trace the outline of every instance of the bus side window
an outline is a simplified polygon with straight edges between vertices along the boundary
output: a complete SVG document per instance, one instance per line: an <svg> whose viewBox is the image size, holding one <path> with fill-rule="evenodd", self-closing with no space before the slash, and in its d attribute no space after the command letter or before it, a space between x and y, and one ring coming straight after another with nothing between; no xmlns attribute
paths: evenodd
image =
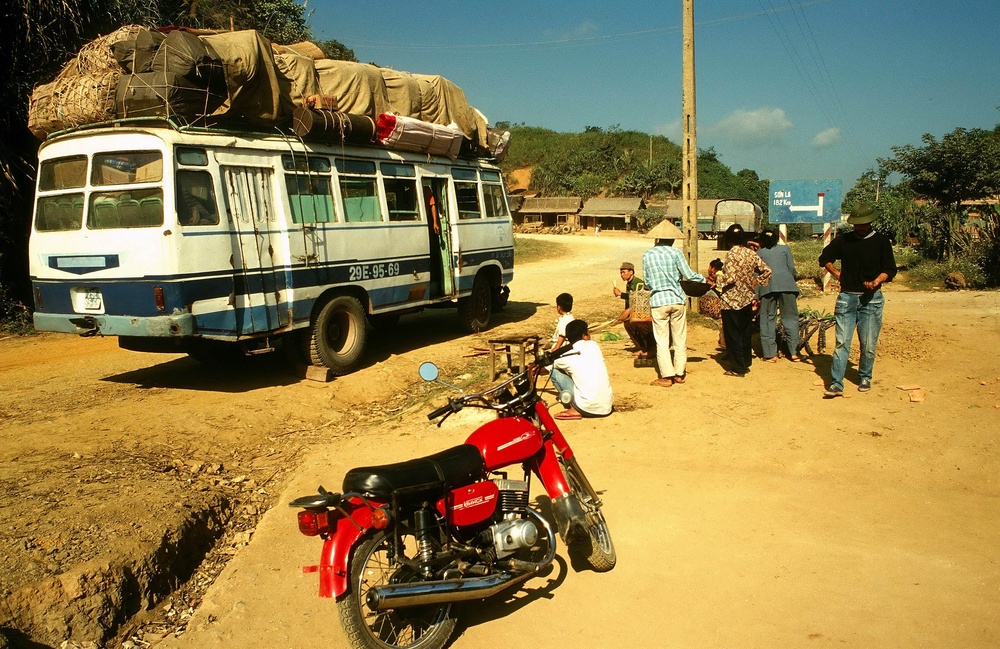
<svg viewBox="0 0 1000 649"><path fill-rule="evenodd" d="M374 161L349 159L336 159L335 164L339 174L339 183L345 223L374 222L383 222L377 189L376 175L376 167Z"/></svg>
<svg viewBox="0 0 1000 649"><path fill-rule="evenodd" d="M390 221L411 221L419 219L417 200L416 183L415 179L391 178L386 177L383 179Z"/></svg>
<svg viewBox="0 0 1000 649"><path fill-rule="evenodd" d="M504 197L503 186L483 183L483 192L485 204L485 214L487 218L508 217L508 212Z"/></svg>
<svg viewBox="0 0 1000 649"><path fill-rule="evenodd" d="M207 171L177 170L177 189L176 199L178 220L181 225L188 226L197 226L218 225L220 220L215 197L211 174Z"/></svg>
<svg viewBox="0 0 1000 649"><path fill-rule="evenodd" d="M364 222L377 222L382 221L376 188L375 178L362 178L341 176L340 182L345 218L345 222L349 223Z"/></svg>
<svg viewBox="0 0 1000 649"><path fill-rule="evenodd" d="M418 196L415 167L411 164L392 162L381 162L380 167L384 192L390 221L411 221L420 220L418 208Z"/></svg>
<svg viewBox="0 0 1000 649"><path fill-rule="evenodd" d="M332 184L329 176L315 174L310 175L286 173L285 178L292 218L292 222L307 224L336 222L336 217L334 212Z"/></svg>
<svg viewBox="0 0 1000 649"><path fill-rule="evenodd" d="M459 219L476 219L481 218L482 214L479 203L478 190L477 183L456 181L455 186L458 207Z"/></svg>

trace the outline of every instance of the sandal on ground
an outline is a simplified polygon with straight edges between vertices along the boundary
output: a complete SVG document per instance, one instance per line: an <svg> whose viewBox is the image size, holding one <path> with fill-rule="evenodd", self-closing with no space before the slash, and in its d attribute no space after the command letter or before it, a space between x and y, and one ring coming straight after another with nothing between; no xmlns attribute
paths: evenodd
<svg viewBox="0 0 1000 649"><path fill-rule="evenodd" d="M676 384L683 384L685 380L685 376L677 375L672 378L673 383Z"/></svg>
<svg viewBox="0 0 1000 649"><path fill-rule="evenodd" d="M800 362L804 359L800 356L798 355L794 355L788 358L792 362Z"/></svg>
<svg viewBox="0 0 1000 649"><path fill-rule="evenodd" d="M745 376L745 374L736 372L731 370L728 370L724 372L725 377L726 376L737 377L741 378Z"/></svg>
<svg viewBox="0 0 1000 649"><path fill-rule="evenodd" d="M558 413L554 415L554 419L561 420L577 420L582 419L582 415L576 412L566 410Z"/></svg>
<svg viewBox="0 0 1000 649"><path fill-rule="evenodd" d="M674 382L674 378L660 378L651 382L650 385L654 386L665 387L671 387Z"/></svg>
<svg viewBox="0 0 1000 649"><path fill-rule="evenodd" d="M762 362L776 363L778 359L777 357L770 357L768 358L761 359L764 361Z"/></svg>

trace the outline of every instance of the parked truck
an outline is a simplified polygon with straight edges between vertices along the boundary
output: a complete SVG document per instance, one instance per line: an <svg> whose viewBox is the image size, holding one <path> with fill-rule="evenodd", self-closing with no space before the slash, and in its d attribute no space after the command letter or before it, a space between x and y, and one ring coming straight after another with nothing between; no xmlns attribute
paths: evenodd
<svg viewBox="0 0 1000 649"><path fill-rule="evenodd" d="M761 207L750 201L739 199L724 199L717 202L714 212L711 216L699 215L697 221L697 230L699 239L717 240L733 223L739 223L746 231L755 232L760 228L762 213ZM679 228L683 229L683 219L677 218L672 221Z"/></svg>
<svg viewBox="0 0 1000 649"><path fill-rule="evenodd" d="M723 250L722 234L730 227L735 224L739 225L747 232L757 232L760 227L762 216L762 208L751 201L740 199L723 199L716 204L713 222L714 237L719 242L717 248ZM699 221L699 234L701 231L701 225Z"/></svg>

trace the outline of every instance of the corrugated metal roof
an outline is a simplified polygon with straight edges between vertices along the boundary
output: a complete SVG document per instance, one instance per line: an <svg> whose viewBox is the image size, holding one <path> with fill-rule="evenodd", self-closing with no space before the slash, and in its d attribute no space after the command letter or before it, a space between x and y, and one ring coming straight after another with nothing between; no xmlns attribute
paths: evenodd
<svg viewBox="0 0 1000 649"><path fill-rule="evenodd" d="M526 198L520 210L521 213L548 214L575 214L580 210L583 200L579 197L535 197L533 198Z"/></svg>
<svg viewBox="0 0 1000 649"><path fill-rule="evenodd" d="M645 207L644 201L640 198L591 198L585 203L581 212L581 216L623 216L631 214Z"/></svg>

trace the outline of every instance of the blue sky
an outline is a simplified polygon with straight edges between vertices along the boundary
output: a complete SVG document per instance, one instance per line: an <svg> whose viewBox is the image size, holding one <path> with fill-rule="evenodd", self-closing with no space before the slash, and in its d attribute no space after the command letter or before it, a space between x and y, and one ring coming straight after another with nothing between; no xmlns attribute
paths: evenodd
<svg viewBox="0 0 1000 649"><path fill-rule="evenodd" d="M919 144L925 132L938 138L958 127L992 129L1000 119L1000 0L695 0L698 147L711 147L734 172L747 167L772 180L842 178L846 192L862 172L899 145ZM317 39L336 39L354 50L358 59L401 70L445 76L463 88L469 101L491 119L542 127L561 132L581 132L586 126L613 127L665 135L680 143L682 49L682 0L604 2L552 0L493 2L466 0L428 2L309 0L310 24Z"/></svg>

